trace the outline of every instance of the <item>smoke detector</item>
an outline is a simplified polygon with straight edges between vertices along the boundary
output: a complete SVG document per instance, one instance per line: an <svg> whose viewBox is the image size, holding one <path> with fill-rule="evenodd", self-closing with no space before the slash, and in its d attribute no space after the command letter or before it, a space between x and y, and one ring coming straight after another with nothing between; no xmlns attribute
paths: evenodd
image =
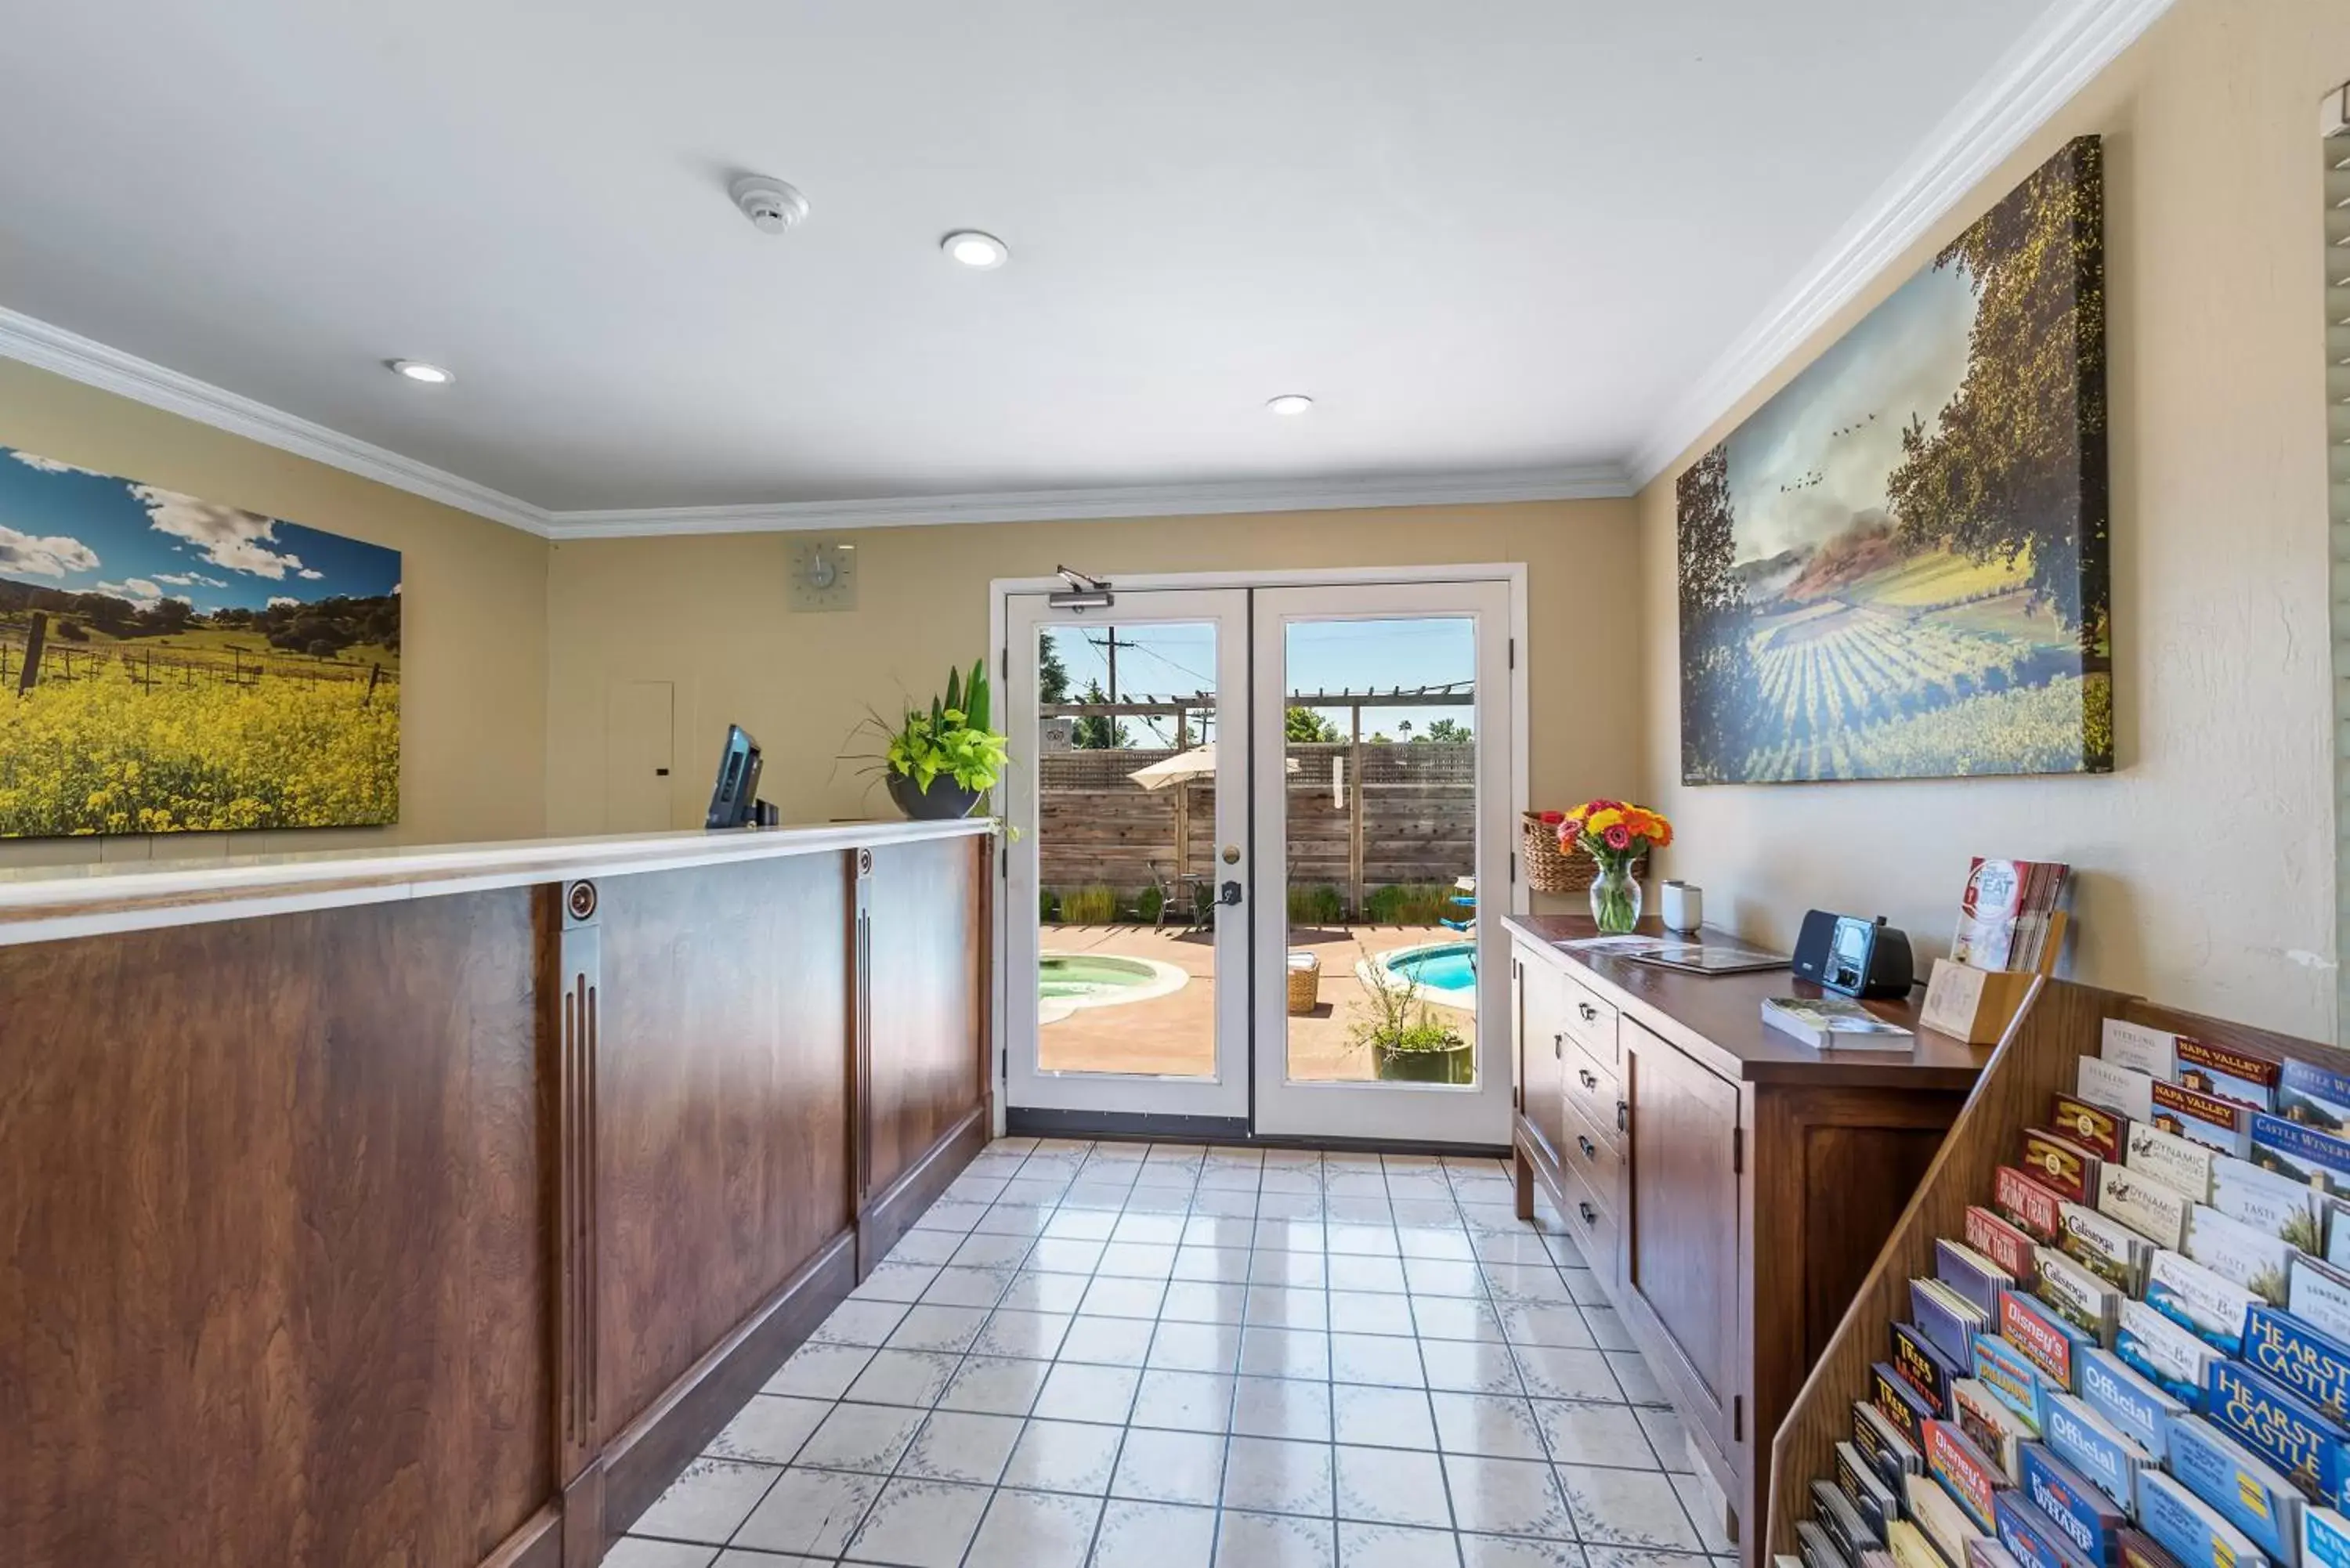
<svg viewBox="0 0 2350 1568"><path fill-rule="evenodd" d="M806 218L810 207L804 194L787 182L764 175L744 175L733 181L729 191L739 210L762 232L776 234L789 231Z"/></svg>

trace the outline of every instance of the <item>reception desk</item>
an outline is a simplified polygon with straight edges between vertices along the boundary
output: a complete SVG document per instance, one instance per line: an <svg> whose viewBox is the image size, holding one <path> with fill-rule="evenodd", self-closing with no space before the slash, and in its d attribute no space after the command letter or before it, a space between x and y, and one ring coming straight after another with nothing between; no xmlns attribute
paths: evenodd
<svg viewBox="0 0 2350 1568"><path fill-rule="evenodd" d="M589 1564L871 1266L989 1135L987 824L847 825L0 874L0 1545L9 1564L465 1568Z"/></svg>

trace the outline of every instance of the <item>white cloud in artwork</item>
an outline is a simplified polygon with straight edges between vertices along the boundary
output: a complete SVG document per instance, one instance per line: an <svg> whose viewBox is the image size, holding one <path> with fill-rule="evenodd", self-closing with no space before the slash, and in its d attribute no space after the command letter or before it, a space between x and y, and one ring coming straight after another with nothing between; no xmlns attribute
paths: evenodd
<svg viewBox="0 0 2350 1568"><path fill-rule="evenodd" d="M97 554L77 538L63 535L34 536L0 524L0 575L17 574L60 578L68 573L95 570L100 562Z"/></svg>
<svg viewBox="0 0 2350 1568"><path fill-rule="evenodd" d="M277 581L304 566L297 556L273 549L275 520L257 514L151 486L133 484L130 493L146 506L154 529L192 543L213 565Z"/></svg>
<svg viewBox="0 0 2350 1568"><path fill-rule="evenodd" d="M272 596L266 600L267 607L298 607L301 601L294 597L286 596Z"/></svg>
<svg viewBox="0 0 2350 1568"><path fill-rule="evenodd" d="M305 567L299 570L298 576L307 580L321 580L326 576L323 572Z"/></svg>
<svg viewBox="0 0 2350 1568"><path fill-rule="evenodd" d="M58 474L69 473L95 475L94 471L59 461L27 452L11 450L10 455L22 463L39 472Z"/></svg>
<svg viewBox="0 0 2350 1568"><path fill-rule="evenodd" d="M131 600L144 606L159 603L164 596L161 587L156 582L143 577L130 577L120 583L100 582L95 586L97 592Z"/></svg>

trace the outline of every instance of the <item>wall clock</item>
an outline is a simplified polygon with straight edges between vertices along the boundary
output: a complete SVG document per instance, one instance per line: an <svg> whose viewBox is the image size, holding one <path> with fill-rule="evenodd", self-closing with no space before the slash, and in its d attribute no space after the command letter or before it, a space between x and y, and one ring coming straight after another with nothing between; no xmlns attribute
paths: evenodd
<svg viewBox="0 0 2350 1568"><path fill-rule="evenodd" d="M795 541L790 548L791 607L795 611L823 612L851 610L857 608L858 550L855 545L829 539L810 538Z"/></svg>

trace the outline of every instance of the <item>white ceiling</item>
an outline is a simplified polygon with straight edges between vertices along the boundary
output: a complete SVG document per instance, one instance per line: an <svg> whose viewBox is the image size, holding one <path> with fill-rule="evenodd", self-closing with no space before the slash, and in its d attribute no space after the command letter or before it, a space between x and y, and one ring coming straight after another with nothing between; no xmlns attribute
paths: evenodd
<svg viewBox="0 0 2350 1568"><path fill-rule="evenodd" d="M1630 464L1691 388L1811 269L2034 25L2115 0L1499 0L1449 5L1393 0L1007 0L500 4L473 0L97 0L17 9L0 71L0 305L545 508L669 507L1108 485L1285 482ZM791 235L762 235L732 209L724 186L745 169L797 183L813 213ZM992 274L947 264L935 242L960 225L1003 235L1014 257ZM435 392L382 370L393 355L447 363L460 382ZM1319 400L1305 420L1269 417L1264 399L1299 389Z"/></svg>

